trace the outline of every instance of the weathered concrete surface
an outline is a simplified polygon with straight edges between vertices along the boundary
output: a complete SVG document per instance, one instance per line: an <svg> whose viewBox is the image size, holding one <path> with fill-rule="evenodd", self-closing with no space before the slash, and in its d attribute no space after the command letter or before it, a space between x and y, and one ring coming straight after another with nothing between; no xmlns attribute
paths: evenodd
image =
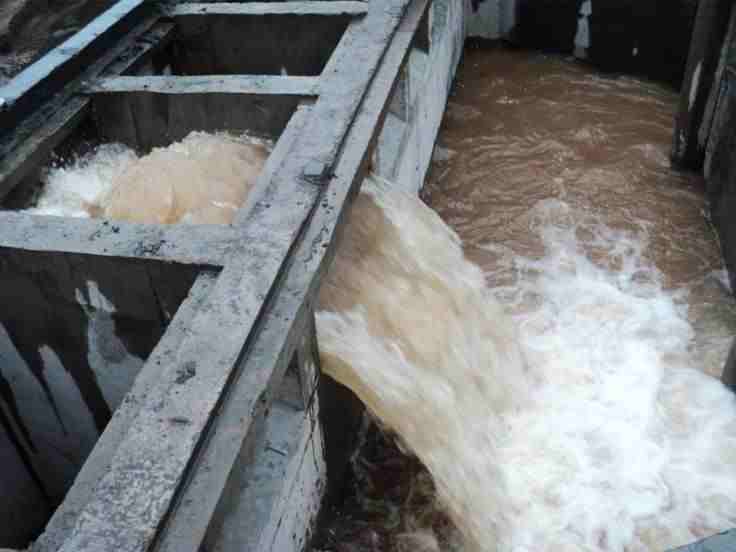
<svg viewBox="0 0 736 552"><path fill-rule="evenodd" d="M22 181L26 185L37 183L39 169L47 165L55 148L60 147L89 115L91 99L78 95L82 82L74 81L68 84L49 101L36 106L31 115L19 125L0 129L0 200L4 200ZM158 23L156 18L145 18L122 40L99 56L81 72L81 79L93 79L102 74L114 75L134 70L168 43L172 35L172 24ZM44 58L38 62L42 67L36 69L35 64L29 69L31 76L15 88L15 95L21 87L35 88L33 76L44 72L44 66L49 62ZM44 86L45 78L37 82L40 91L53 89L60 84L52 80L49 87ZM5 87L0 90L0 98L4 97ZM76 74L73 65L70 69L70 75ZM58 78L66 76L63 72Z"/></svg>
<svg viewBox="0 0 736 552"><path fill-rule="evenodd" d="M374 153L374 170L382 176L405 187L409 193L418 193L422 186L430 164L435 142L457 66L461 57L465 34L465 24L468 11L461 3L445 0L435 0L430 7L430 47L428 53L416 47L411 50L400 84L395 93Z"/></svg>
<svg viewBox="0 0 736 552"><path fill-rule="evenodd" d="M262 340L289 343L297 333L285 332L291 321L302 319L298 313L313 306L322 275L334 254L336 235L341 228L350 201L360 186L362 170L368 159L370 145L373 141L397 73L402 64L412 38L412 25L416 26L421 18L421 12L415 13L423 3L414 3L411 17L407 15L379 69L346 138L347 145L335 167L329 190L317 206L307 233L293 255L293 261L284 279L284 290L271 310L257 341L253 346L255 366L282 364L289 359L284 348L274 360L273 355L279 351L279 347L258 345ZM330 404L332 413L341 412L341 418L333 421L323 418L322 429L329 438L326 443L326 462L334 466L331 471L339 481L341 473L335 473L351 446L351 440L355 435L357 412L354 399L337 389L330 400L331 393L319 393L322 398L320 409ZM264 529L253 532L262 535L273 534L274 520L284 519L297 524L296 539L289 546L298 546L311 524L311 516L294 516L295 511L283 512L284 501L270 493L271 508L269 516L262 515L256 521ZM182 524L177 521L181 517L178 512L172 521L175 525L185 525L181 530L190 529L202 520L202 491L209 486L197 484L186 491L198 501L181 501L186 506ZM297 494L292 498L300 504L312 504L313 490L289 480L285 481ZM162 545L164 550L177 550L179 539L177 530L172 530ZM360 35L357 29L344 37L345 44L352 44ZM216 470L198 470L194 483L201 474L213 474ZM280 542L288 533L277 533L272 542ZM308 474L301 481L314 480L314 476ZM340 70L337 64L329 68L328 72ZM237 385L248 385L247 379ZM172 535L178 540L169 543ZM338 395L342 403L334 402ZM322 494L329 484L319 490ZM318 479L324 481L325 473Z"/></svg>
<svg viewBox="0 0 736 552"><path fill-rule="evenodd" d="M187 265L217 267L223 266L227 256L240 240L239 232L233 227L221 225L149 225L99 219L68 218L30 215L16 212L0 210L0 226L3 230L0 236L0 248L17 249L33 252L64 252L90 256L157 260Z"/></svg>
<svg viewBox="0 0 736 552"><path fill-rule="evenodd" d="M724 151L721 147L724 139L728 134L727 120L730 103L729 99L733 92L733 66L736 53L733 48L736 35L736 9L732 9L730 16L727 30L719 49L719 60L707 103L704 117L698 133L698 140L700 144L704 145L705 155L703 166L703 172L709 187L709 195L712 203L717 192L712 179L714 165L719 165L722 161ZM682 95L686 94L684 89Z"/></svg>
<svg viewBox="0 0 736 552"><path fill-rule="evenodd" d="M342 10L333 10L329 7L334 2L315 2L306 4L323 6L318 9L311 8L305 13L293 13L293 9L282 13L278 9L279 3L264 4L274 12L268 15L247 14L233 15L227 12L235 6L230 3L228 10L218 9L203 16L202 8L174 13L178 31L172 67L175 74L186 75L259 74L282 74L308 76L319 75L335 49L350 21L356 17L354 10L347 14Z"/></svg>
<svg viewBox="0 0 736 552"><path fill-rule="evenodd" d="M94 115L100 133L107 141L123 143L141 152L147 152L156 147L162 147L185 138L191 131L244 133L275 139L281 134L299 104L319 95L319 79L315 77L296 77L265 75L222 75L214 77L194 76L123 76L96 80L87 87L86 91L94 95Z"/></svg>
<svg viewBox="0 0 736 552"><path fill-rule="evenodd" d="M208 550L219 552L261 551L266 552L299 552L307 545L326 491L327 467L324 451L325 446L322 425L318 417L320 402L317 398L318 372L313 323L310 323L299 348L292 360L275 399L265 418L263 435L251 456L239 459L214 519L209 528L205 545Z"/></svg>
<svg viewBox="0 0 736 552"><path fill-rule="evenodd" d="M94 499L87 504L74 530L61 550L139 550L149 545L160 528L160 522L170 509L214 414L221 404L224 391L235 379L242 380L250 391L241 404L254 409L274 378L273 365L261 364L243 370L265 298L274 296L282 267L323 192L343 141L365 92L383 57L383 52L401 19L406 3L398 0L373 0L365 19L359 23L366 31L356 36L349 49L335 52L343 58L339 71L325 76L326 80L308 127L296 142L288 163L278 168L262 205L254 210L242 228L244 250L224 267L210 296L208 307L192 320L189 337L183 341L178 351L178 363L163 368L164 375L191 362L196 366L196 375L177 388L178 394L163 386L154 389L140 408L135 431L129 432L119 446L108 473L99 482ZM255 420L247 419L242 426L246 433Z"/></svg>
<svg viewBox="0 0 736 552"><path fill-rule="evenodd" d="M709 203L710 217L718 232L725 263L729 273L732 289L736 289L736 232L736 219L733 215L736 205L736 134L734 130L736 123L736 18L732 17L732 22L723 45L720 63L722 67L718 72L721 80L712 87L710 103L714 105L712 120L706 149L705 166L706 187Z"/></svg>
<svg viewBox="0 0 736 552"><path fill-rule="evenodd" d="M698 169L702 167L704 161L706 138L701 138L701 126L705 124L709 127L712 122L712 112L706 119L706 108L712 88L719 86L721 75L717 75L717 70L733 4L730 0L701 0L698 6L680 98L673 136L672 161L681 168Z"/></svg>
<svg viewBox="0 0 736 552"><path fill-rule="evenodd" d="M110 49L110 44L99 37L106 37L111 41L121 37L138 23L144 15L153 11L153 6L141 0L120 0L92 21L80 32L75 34L17 75L0 89L0 98L4 99L0 111L0 132L11 130L38 107L38 103L61 89L69 82L70 76L80 74L97 61L103 53Z"/></svg>
<svg viewBox="0 0 736 552"><path fill-rule="evenodd" d="M177 348L187 334L189 325L196 314L203 307L216 281L216 272L205 272L200 274L191 289L188 297L184 300L167 328L166 339L159 342L128 392L124 400L114 413L103 434L96 444L94 452L83 465L65 499L62 507L58 508L47 525L45 531L32 547L32 552L56 552L61 546L74 526L81 511L94 494L98 482L109 469L114 454L123 438L134 425L140 405L154 388L162 383L162 367L175 361Z"/></svg>
<svg viewBox="0 0 736 552"><path fill-rule="evenodd" d="M31 62L78 30L91 19L110 6L114 0L71 0L60 5L43 0L4 0L0 5L0 87Z"/></svg>
<svg viewBox="0 0 736 552"><path fill-rule="evenodd" d="M319 78L315 77L250 75L223 75L219 76L151 76L143 77L129 76L103 77L92 82L86 89L86 93L130 93L134 92L156 94L243 94L299 96L317 96L319 92Z"/></svg>
<svg viewBox="0 0 736 552"><path fill-rule="evenodd" d="M439 0L426 18L427 0L373 0L369 3L324 3L311 9L351 11L350 15L319 15L333 26L318 55L321 74L316 103L296 110L293 129L288 126L243 212L231 228L166 228L2 214L0 224L14 230L1 233L9 259L18 258L11 273L24 273L45 260L65 270L41 269L38 280L56 303L81 311L76 324L45 317L78 350L82 341L66 334L73 331L97 346L86 361L100 367L90 369L100 399L114 416L34 551L145 550L195 551L204 540L218 550L300 551L308 541L320 507L333 484L342 480L341 467L352 444L361 409L353 395L333 382L316 382L317 356L312 313L321 278L331 259L351 200L359 190L383 121L395 116L404 130L391 170L408 172L417 189L426 169L454 68L460 54L465 20L462 4ZM106 381L110 343L117 352L117 324L123 313L132 320L124 329L139 328L151 309L157 329L144 332L151 342L130 377ZM156 75L147 79L106 81L124 89L96 94L136 94L140 84L156 83L158 96L182 96L180 86L210 86L196 79L182 80ZM78 101L57 128L45 127L44 148L36 140L27 152L45 148L63 132L72 132L89 105L69 94L63 106ZM67 392L68 410L84 414L77 423L87 443L93 443L102 425L80 392L74 408ZM314 85L317 80L275 78L263 82ZM43 366L55 376L67 374L67 361ZM237 94L246 86L260 86L252 76L235 82ZM80 387L66 378L50 395ZM74 278L58 259L73 259ZM282 48L267 61L275 67L281 63ZM218 267L216 274L196 275L201 267ZM390 115L387 108L393 89L399 91ZM18 369L29 372L26 360L16 354ZM133 297L142 286L148 290L146 297ZM305 45L296 33L292 48ZM7 327L19 328L10 312ZM396 86L402 67L406 78ZM426 102L422 89L433 90ZM317 17L278 14L273 17ZM189 299L183 299L196 277ZM64 349L51 339L54 351ZM289 96L288 89L272 95Z"/></svg>
<svg viewBox="0 0 736 552"><path fill-rule="evenodd" d="M496 40L509 36L516 23L518 0L465 0L466 7L467 37L477 37L485 39Z"/></svg>
<svg viewBox="0 0 736 552"><path fill-rule="evenodd" d="M115 410L133 384L145 360L164 332L169 320L187 293L197 268L145 265L143 261L93 258L68 254L2 250L0 302L3 306L0 316L0 379L6 429L15 439L28 471L32 473L50 509L60 504ZM21 510L25 499L21 494L4 496L2 508Z"/></svg>
<svg viewBox="0 0 736 552"><path fill-rule="evenodd" d="M423 185L426 174L431 162L432 153L456 70L461 57L464 39L465 15L460 4L451 0L435 0L432 5L430 24L431 34L430 41L431 45L429 55L424 55L416 50L412 52L409 69L413 116L410 122L406 146L396 174L396 181L404 183L412 187L411 191L418 192Z"/></svg>
<svg viewBox="0 0 736 552"><path fill-rule="evenodd" d="M220 15L239 16L258 15L262 16L277 15L325 15L329 16L342 15L364 15L367 11L367 2L359 1L334 0L326 2L320 0L314 1L305 0L303 1L228 3L211 2L207 3L179 3L166 10L167 15L172 17L198 15Z"/></svg>

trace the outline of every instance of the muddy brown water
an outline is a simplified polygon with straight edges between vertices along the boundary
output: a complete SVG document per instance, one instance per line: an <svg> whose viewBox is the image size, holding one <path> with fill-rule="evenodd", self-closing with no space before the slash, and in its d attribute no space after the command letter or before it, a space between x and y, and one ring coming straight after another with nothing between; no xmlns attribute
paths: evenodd
<svg viewBox="0 0 736 552"><path fill-rule="evenodd" d="M537 256L544 252L538 234L529 231L529 211L541 201L553 198L563 201L578 213L613 228L645 234L648 245L643 253L661 272L664 286L688 295L689 318L696 332L694 345L702 355L708 356L707 372L719 376L726 350L736 329L734 303L727 291L718 241L708 219L703 179L695 174L677 172L670 167L669 152L678 92L661 85L632 78L598 74L585 65L565 58L503 49L467 51L441 130L439 156L425 188L423 198L460 234L469 257L483 268L492 287L508 284L513 277L507 265L498 262L504 248L516 255ZM603 263L609 260L592 250L593 258Z"/></svg>
<svg viewBox="0 0 736 552"><path fill-rule="evenodd" d="M703 183L700 176L672 171L668 158L677 92L654 83L626 77L599 74L571 59L503 48L466 50L444 119L433 166L421 197L461 236L467 256L483 268L490 288L502 299L519 279L513 258L543 258L546 247L536 227L540 205L564 206L556 216L556 224L574 226L582 252L599 265L615 271L627 256L614 256L590 233L595 224L641 238L645 260L656 267L659 285L679 297L693 330L689 351L699 368L717 377L736 329L736 307L725 282L718 243L707 219ZM459 535L434 501L432 480L417 460L403 454L390 437L371 425L366 431L363 447L356 456L348 494L316 539L317 549L344 552L437 549L432 538L422 539L423 529L436 535L440 550L462 550Z"/></svg>

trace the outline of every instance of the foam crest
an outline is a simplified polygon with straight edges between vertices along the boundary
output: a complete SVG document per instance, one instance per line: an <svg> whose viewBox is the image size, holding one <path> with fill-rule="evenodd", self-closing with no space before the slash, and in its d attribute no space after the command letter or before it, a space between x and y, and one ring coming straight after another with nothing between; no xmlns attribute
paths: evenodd
<svg viewBox="0 0 736 552"><path fill-rule="evenodd" d="M544 382L533 391L532 408L508 418L509 444L497 452L510 489L508 509L516 514L507 528L507 550L664 550L731 527L736 521L736 501L724 497L735 496L734 430L730 428L736 420L735 398L718 381L702 373L689 348L693 335L682 295L662 288L660 272L645 259L646 235L613 230L579 216L560 201L548 200L535 206L535 226L547 250L542 259L517 259L516 300L511 302L527 357ZM530 309L522 298L532 293L540 300Z"/></svg>
<svg viewBox="0 0 736 552"><path fill-rule="evenodd" d="M270 145L266 142L251 137L193 132L182 141L165 148L157 148L140 158L131 150L120 145L104 145L66 167L51 169L45 179L45 186L36 206L27 211L34 214L81 217L92 216L143 223L170 224L174 223L211 224L229 224L252 188L266 161Z"/></svg>
<svg viewBox="0 0 736 552"><path fill-rule="evenodd" d="M507 493L495 452L504 436L492 428L501 427L504 412L523 406L530 389L525 364L520 354L515 333L499 306L486 300L484 278L479 268L465 260L458 236L416 198L392 190L389 184L377 178L367 179L353 209L350 224L334 266L320 296L321 312L316 316L324 370L354 390L368 406L429 467L443 501L456 523L463 525L468 537L478 543L495 542L497 525L505 516L502 497ZM484 515L478 515L478 507L484 507Z"/></svg>
<svg viewBox="0 0 736 552"><path fill-rule="evenodd" d="M529 229L540 237L546 252L539 258L512 258L516 281L501 294L508 315L485 284L480 270L465 259L458 236L418 199L404 194L377 178L369 178L355 205L347 232L322 295L317 327L325 371L357 392L370 408L430 470L441 502L465 538L467 550L523 552L554 551L657 551L681 545L736 525L736 400L720 382L702 373L689 347L693 335L684 295L664 289L659 271L646 259L647 234L610 229L558 200L539 201L532 210Z"/></svg>

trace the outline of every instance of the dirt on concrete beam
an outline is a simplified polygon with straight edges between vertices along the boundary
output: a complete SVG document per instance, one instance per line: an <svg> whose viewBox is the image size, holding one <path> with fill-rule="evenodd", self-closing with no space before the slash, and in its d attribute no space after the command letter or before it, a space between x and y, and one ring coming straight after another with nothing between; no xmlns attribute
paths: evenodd
<svg viewBox="0 0 736 552"><path fill-rule="evenodd" d="M113 4L116 0L0 0L0 87L25 67L78 31L83 26Z"/></svg>

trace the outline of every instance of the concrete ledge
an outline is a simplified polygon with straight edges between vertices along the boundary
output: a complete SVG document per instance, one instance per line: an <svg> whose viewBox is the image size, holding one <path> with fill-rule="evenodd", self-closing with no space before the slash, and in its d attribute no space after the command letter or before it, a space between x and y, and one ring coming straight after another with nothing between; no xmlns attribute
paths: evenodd
<svg viewBox="0 0 736 552"><path fill-rule="evenodd" d="M39 252L62 252L113 257L150 259L205 266L223 266L227 257L240 243L238 232L228 225L147 225L97 219L66 218L47 216L37 216L11 211L0 211L0 247Z"/></svg>
<svg viewBox="0 0 736 552"><path fill-rule="evenodd" d="M182 94L255 94L262 95L315 96L319 95L319 77L260 75L213 75L211 76L128 76L108 77L97 79L85 87L84 92L94 94L117 93Z"/></svg>
<svg viewBox="0 0 736 552"><path fill-rule="evenodd" d="M25 178L35 174L46 163L51 152L65 140L89 114L91 102L88 98L76 95L78 83L74 82L68 85L48 102L42 105L10 134L0 139L0 200ZM173 35L173 26L167 23L157 24L155 18L140 24L116 47L108 51L88 67L84 73L85 79L91 79L101 74L118 74L134 69L168 43Z"/></svg>
<svg viewBox="0 0 736 552"><path fill-rule="evenodd" d="M361 15L367 13L367 2L353 1L343 1L337 0L327 1L323 1L283 2L253 2L239 3L235 2L221 3L183 3L172 6L165 12L172 17L214 15L250 16L271 15Z"/></svg>
<svg viewBox="0 0 736 552"><path fill-rule="evenodd" d="M31 548L31 552L55 552L61 547L76 523L81 510L92 497L99 481L109 469L112 458L125 434L129 431L137 416L139 407L153 388L160 383L161 373L161 366L174 361L176 349L186 334L188 326L198 310L203 306L214 284L216 277L215 273L201 273L191 290L188 297L179 308L168 327L165 342L159 343L138 375L133 386L127 394L123 403L116 411L96 445L92 454L83 466L63 503L57 510L47 525L46 530Z"/></svg>

